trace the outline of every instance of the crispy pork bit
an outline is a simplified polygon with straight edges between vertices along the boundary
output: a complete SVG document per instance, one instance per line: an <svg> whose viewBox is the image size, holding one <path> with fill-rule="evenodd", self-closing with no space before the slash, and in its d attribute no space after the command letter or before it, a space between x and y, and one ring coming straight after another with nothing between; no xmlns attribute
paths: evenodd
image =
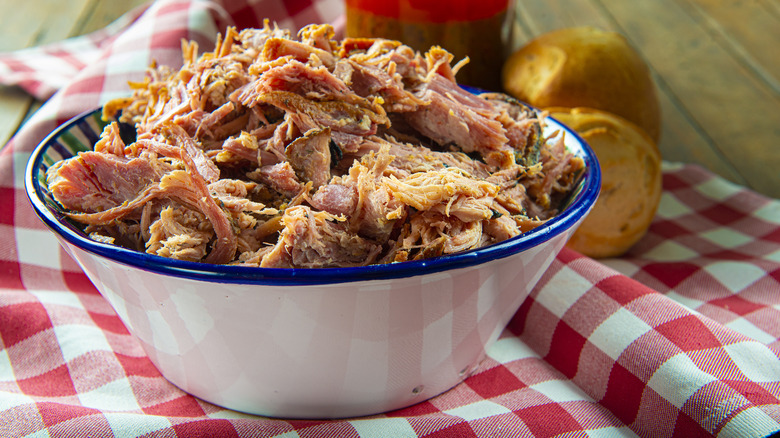
<svg viewBox="0 0 780 438"><path fill-rule="evenodd" d="M267 22L260 29L228 30L217 38L214 51L199 54L195 42L182 44L184 64L179 71L155 65L143 82L131 83L132 96L108 101L102 112L108 123L94 149L50 166L46 176L50 191L71 219L82 223L91 239L182 260L280 268L322 268L398 262L456 253L509 239L533 228L559 213L559 204L572 189L584 162L567 152L561 141L552 142L542 137L543 119L528 107L501 93L472 94L457 85L456 75L466 62L453 63L453 55L437 46L422 54L397 41L361 38L336 41L331 25L307 25L296 36Z"/></svg>
<svg viewBox="0 0 780 438"><path fill-rule="evenodd" d="M260 262L260 267L283 268L303 267L308 268L364 266L374 262L381 250L381 246L375 242L363 238L347 231L347 226L344 221L326 212L317 212L306 206L296 206L286 210L282 218L283 228L274 249L266 254Z"/></svg>
<svg viewBox="0 0 780 438"><path fill-rule="evenodd" d="M328 183L331 177L330 170L331 164L330 145L331 137L329 128L319 129L314 128L308 131L302 136L295 140L286 147L285 152L287 159L296 173L303 182L311 182L314 188L318 188Z"/></svg>

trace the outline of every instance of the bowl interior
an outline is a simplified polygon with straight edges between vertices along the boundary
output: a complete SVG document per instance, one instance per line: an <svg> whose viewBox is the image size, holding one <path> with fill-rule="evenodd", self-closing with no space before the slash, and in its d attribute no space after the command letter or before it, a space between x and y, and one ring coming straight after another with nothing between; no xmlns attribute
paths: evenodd
<svg viewBox="0 0 780 438"><path fill-rule="evenodd" d="M26 169L25 184L28 197L36 213L59 238L91 253L145 270L188 278L228 283L241 283L279 285L326 284L375 279L399 278L467 267L510 256L531 247L541 244L576 225L592 207L596 200L600 188L601 176L598 163L593 151L575 132L551 118L546 119L545 135L563 135L567 150L584 159L585 169L563 212L533 230L494 245L460 253L421 260L390 264L343 268L293 269L263 268L207 264L170 259L91 240L84 234L79 226L64 215L61 207L49 192L45 183L45 172L55 162L72 157L82 151L91 150L106 124L101 118L101 110L97 109L75 117L61 126L44 139L31 156Z"/></svg>

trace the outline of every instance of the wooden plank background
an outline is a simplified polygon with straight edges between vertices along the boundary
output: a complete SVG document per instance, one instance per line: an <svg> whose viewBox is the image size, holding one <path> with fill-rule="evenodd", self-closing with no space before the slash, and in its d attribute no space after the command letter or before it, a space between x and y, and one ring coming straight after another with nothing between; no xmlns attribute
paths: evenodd
<svg viewBox="0 0 780 438"><path fill-rule="evenodd" d="M510 49L517 48L531 38L544 32L564 27L589 25L622 33L649 64L659 93L663 115L663 129L659 147L666 161L697 163L733 182L780 199L780 0L516 0ZM54 41L98 29L144 1L72 0L59 2L54 0L0 0L0 33L0 50L7 51ZM28 115L41 104L14 88L0 88L0 145L4 145Z"/></svg>

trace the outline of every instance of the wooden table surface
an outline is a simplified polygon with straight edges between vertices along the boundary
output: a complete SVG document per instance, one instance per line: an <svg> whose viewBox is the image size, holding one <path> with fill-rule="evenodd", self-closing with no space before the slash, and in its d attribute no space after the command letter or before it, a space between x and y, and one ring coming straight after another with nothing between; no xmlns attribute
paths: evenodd
<svg viewBox="0 0 780 438"><path fill-rule="evenodd" d="M563 27L590 25L621 33L638 49L650 66L661 100L663 116L663 131L659 146L665 161L697 163L734 182L775 198L780 198L780 0L516 0L516 15L513 28L513 47L518 47L535 35ZM98 29L144 1L74 0L59 2L52 0L0 0L0 33L0 51L7 51L54 41ZM4 145L23 122L40 104L16 89L0 87L0 145Z"/></svg>

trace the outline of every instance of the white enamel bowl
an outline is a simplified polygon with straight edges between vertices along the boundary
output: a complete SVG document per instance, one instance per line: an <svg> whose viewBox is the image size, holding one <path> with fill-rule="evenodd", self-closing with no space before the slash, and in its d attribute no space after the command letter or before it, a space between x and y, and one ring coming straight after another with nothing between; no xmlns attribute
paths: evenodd
<svg viewBox="0 0 780 438"><path fill-rule="evenodd" d="M567 210L539 228L494 246L450 256L387 265L332 269L272 269L211 265L167 259L90 240L62 215L43 183L46 168L55 162L92 147L104 125L97 110L72 119L47 137L32 154L25 175L26 191L34 209L114 309L165 378L183 390L212 403L238 411L274 417L299 418L338 418L380 413L412 405L448 390L470 375L596 200L600 185L600 171L592 150L573 132L549 118L545 133L565 132L566 148L585 159L587 168Z"/></svg>

